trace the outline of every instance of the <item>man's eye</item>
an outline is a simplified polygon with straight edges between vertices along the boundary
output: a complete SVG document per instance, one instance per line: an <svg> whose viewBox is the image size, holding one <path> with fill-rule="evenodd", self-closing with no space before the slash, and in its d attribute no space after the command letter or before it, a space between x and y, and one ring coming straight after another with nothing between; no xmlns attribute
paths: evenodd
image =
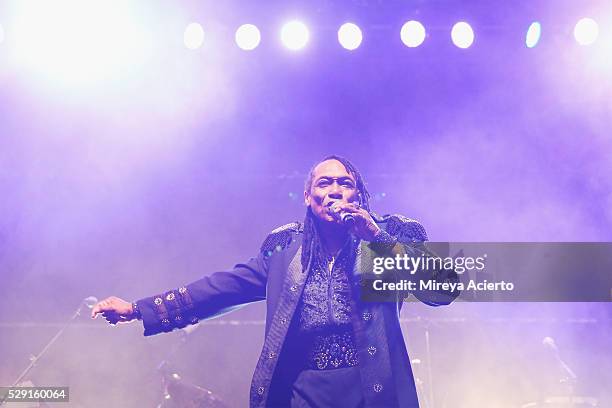
<svg viewBox="0 0 612 408"><path fill-rule="evenodd" d="M324 181L319 181L317 184L318 187L324 187L329 185L330 184L328 180L327 182L326 180Z"/></svg>
<svg viewBox="0 0 612 408"><path fill-rule="evenodd" d="M342 183L341 184L341 185L347 188L355 188L355 185L351 182L344 182Z"/></svg>

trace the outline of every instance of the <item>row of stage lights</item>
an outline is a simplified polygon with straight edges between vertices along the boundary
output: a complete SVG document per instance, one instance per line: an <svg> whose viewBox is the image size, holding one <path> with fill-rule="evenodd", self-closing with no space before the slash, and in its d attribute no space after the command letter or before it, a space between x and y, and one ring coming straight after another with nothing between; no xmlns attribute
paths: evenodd
<svg viewBox="0 0 612 408"><path fill-rule="evenodd" d="M310 34L308 27L302 22L295 20L287 23L281 29L280 38L284 46L291 50L299 50L305 47L309 42ZM257 26L250 24L243 24L235 31L235 41L238 47L246 51L255 50L261 42L261 33ZM599 34L599 27L597 22L590 18L582 18L576 24L573 31L574 37L578 44L587 46L595 43ZM337 33L338 41L341 46L348 50L354 50L360 47L363 40L363 34L361 28L356 24L349 22L340 26ZM420 46L425 40L427 35L426 30L422 23L413 20L405 23L402 27L399 34L402 42L408 47L412 48ZM455 23L451 30L450 36L454 45L462 49L468 48L473 44L475 36L471 25L464 21ZM205 40L205 32L201 24L194 22L186 26L184 33L184 43L187 48L195 50L201 47ZM525 46L532 49L539 43L542 31L541 24L537 21L530 24L525 34ZM4 39L4 32L0 24L0 44Z"/></svg>
<svg viewBox="0 0 612 408"><path fill-rule="evenodd" d="M295 20L284 24L279 34L281 41L286 48L296 51L302 49L308 44L310 36L308 27L302 22ZM261 41L261 34L257 26L250 24L243 24L235 31L235 41L238 47L246 51L253 50L258 47ZM599 27L597 22L590 18L582 18L576 24L573 31L574 37L578 44L586 46L593 44L599 35ZM402 27L399 34L402 42L408 47L412 48L420 46L425 40L427 33L422 23L413 20L405 23ZM360 46L363 40L362 31L358 25L348 22L339 27L337 35L340 46L348 50L355 50ZM475 36L472 27L465 21L455 23L450 32L451 40L456 47L463 49L469 48L473 44ZM187 48L194 50L199 48L203 45L205 38L205 32L200 23L189 23L184 32L184 43ZM540 22L532 22L525 33L525 45L529 48L535 47L539 42L542 30Z"/></svg>

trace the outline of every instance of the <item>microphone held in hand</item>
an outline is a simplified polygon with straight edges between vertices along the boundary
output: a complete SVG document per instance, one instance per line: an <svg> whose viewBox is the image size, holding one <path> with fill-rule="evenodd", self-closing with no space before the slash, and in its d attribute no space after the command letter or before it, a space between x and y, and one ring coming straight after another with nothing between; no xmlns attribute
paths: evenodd
<svg viewBox="0 0 612 408"><path fill-rule="evenodd" d="M345 226L350 227L355 223L355 217L353 214L341 209L338 209L339 202L335 202L331 205L330 212L333 217L342 222Z"/></svg>

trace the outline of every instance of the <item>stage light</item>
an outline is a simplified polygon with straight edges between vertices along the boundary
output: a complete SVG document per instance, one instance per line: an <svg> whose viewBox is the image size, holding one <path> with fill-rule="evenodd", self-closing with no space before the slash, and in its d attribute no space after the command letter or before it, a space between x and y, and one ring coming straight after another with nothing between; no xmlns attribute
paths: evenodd
<svg viewBox="0 0 612 408"><path fill-rule="evenodd" d="M533 22L529 27L526 34L525 43L528 48L534 48L538 44L541 34L541 26L539 22Z"/></svg>
<svg viewBox="0 0 612 408"><path fill-rule="evenodd" d="M204 39L205 34L202 26L198 23L189 23L185 29L184 34L184 43L186 47L193 50L197 49L202 46Z"/></svg>
<svg viewBox="0 0 612 408"><path fill-rule="evenodd" d="M594 43L597 39L599 32L599 28L597 22L590 18L583 18L576 23L574 30L574 36L576 41L581 45L590 45Z"/></svg>
<svg viewBox="0 0 612 408"><path fill-rule="evenodd" d="M11 46L9 58L16 64L24 69L48 78L53 86L73 84L89 84L115 76L122 76L128 67L141 62L148 57L151 47L150 35L131 2L119 0L108 0L101 2L70 0L44 2L23 0L16 3L11 20Z"/></svg>
<svg viewBox="0 0 612 408"><path fill-rule="evenodd" d="M281 34L281 39L284 45L288 48L292 50L298 50L306 46L309 40L309 33L308 29L304 23L297 21L292 21L287 23L282 27Z"/></svg>
<svg viewBox="0 0 612 408"><path fill-rule="evenodd" d="M469 48L472 44L474 40L474 33L471 27L468 23L464 22L457 22L453 27L451 33L451 37L454 44L458 47L464 49Z"/></svg>
<svg viewBox="0 0 612 408"><path fill-rule="evenodd" d="M242 24L237 30L235 36L235 40L238 47L244 50L249 51L255 49L259 45L261 38L260 31L255 25L251 24Z"/></svg>
<svg viewBox="0 0 612 408"><path fill-rule="evenodd" d="M339 28L338 33L338 38L339 42L345 49L350 50L354 50L359 47L361 43L363 38L361 29L357 25L353 23L345 23Z"/></svg>
<svg viewBox="0 0 612 408"><path fill-rule="evenodd" d="M412 20L405 23L402 27L400 32L400 36L403 43L408 47L412 48L417 47L422 44L425 39L426 35L426 31L423 25L420 22Z"/></svg>

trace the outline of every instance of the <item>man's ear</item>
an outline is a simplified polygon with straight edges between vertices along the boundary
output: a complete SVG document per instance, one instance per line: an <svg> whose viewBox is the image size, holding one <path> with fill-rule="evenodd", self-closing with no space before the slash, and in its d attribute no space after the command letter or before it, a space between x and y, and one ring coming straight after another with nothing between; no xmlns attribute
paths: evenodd
<svg viewBox="0 0 612 408"><path fill-rule="evenodd" d="M311 197L308 191L304 191L304 202L307 207L309 207L311 203Z"/></svg>

